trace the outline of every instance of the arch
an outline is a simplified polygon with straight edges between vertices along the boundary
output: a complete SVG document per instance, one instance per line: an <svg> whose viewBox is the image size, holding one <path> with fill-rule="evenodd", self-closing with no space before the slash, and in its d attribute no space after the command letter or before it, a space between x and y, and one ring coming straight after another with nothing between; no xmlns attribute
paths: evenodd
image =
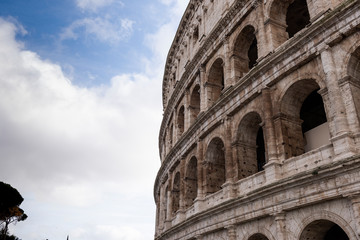
<svg viewBox="0 0 360 240"><path fill-rule="evenodd" d="M257 233L253 235L247 240L269 240L266 236L260 233Z"/></svg>
<svg viewBox="0 0 360 240"><path fill-rule="evenodd" d="M349 240L349 238L343 229L338 225L331 221L327 220L316 220L305 227L305 228L300 236L299 240L305 240L309 239L316 240Z"/></svg>
<svg viewBox="0 0 360 240"><path fill-rule="evenodd" d="M180 204L180 172L177 172L175 175L172 188L172 195L171 193L172 199L172 213L175 214L179 210Z"/></svg>
<svg viewBox="0 0 360 240"><path fill-rule="evenodd" d="M257 40L255 34L255 28L251 25L246 25L241 31L235 40L233 50L233 54L232 58L234 62L235 73L236 77L241 77L247 73L251 69L255 66L258 58L258 47Z"/></svg>
<svg viewBox="0 0 360 240"><path fill-rule="evenodd" d="M356 64L350 63L352 62L359 57L356 57L356 53L360 47L360 33L355 33L352 39L353 45L348 47L350 48L345 49L347 53L342 61L346 64L344 64L341 65L341 75L340 77L341 79L349 76L354 76L354 74L351 74L351 70L349 69L356 69ZM352 65L354 67L349 67Z"/></svg>
<svg viewBox="0 0 360 240"><path fill-rule="evenodd" d="M286 30L289 36L289 38L293 37L295 34L307 26L310 22L310 16L306 0L294 0L289 6L287 9L286 20L287 27Z"/></svg>
<svg viewBox="0 0 360 240"><path fill-rule="evenodd" d="M200 93L200 85L197 84L192 91L190 99L190 124L193 124L197 118L199 113L200 113L200 106L201 102Z"/></svg>
<svg viewBox="0 0 360 240"><path fill-rule="evenodd" d="M283 141L284 152L286 158L297 156L326 144L329 144L330 135L327 118L322 97L318 92L320 88L316 81L312 79L306 79L294 82L286 91L280 102L281 117L280 118Z"/></svg>
<svg viewBox="0 0 360 240"><path fill-rule="evenodd" d="M311 236L311 234L315 234L312 239L316 240L318 239L316 235L313 231L314 227L320 232L325 235L333 226L337 225L346 235L350 239L356 239L356 235L352 228L349 225L348 221L347 221L338 215L334 213L324 210L318 212L314 212L302 221L296 234L296 239L303 240L307 236ZM344 240L342 239L335 239L338 240ZM330 240L329 238L324 240ZM322 231L319 230L322 229ZM309 235L306 234L309 233ZM320 239L323 240L323 238Z"/></svg>
<svg viewBox="0 0 360 240"><path fill-rule="evenodd" d="M261 126L262 120L260 116L257 112L250 112L244 116L239 125L237 132L237 150L238 172L238 179L245 178L258 172L263 170L263 166L265 165L266 161L265 141L264 140L263 130Z"/></svg>
<svg viewBox="0 0 360 240"><path fill-rule="evenodd" d="M221 190L221 186L225 183L226 179L225 170L225 157L224 142L218 137L214 137L210 142L207 148L205 160L205 167L206 171L205 178L206 179L205 190L206 194L214 193Z"/></svg>
<svg viewBox="0 0 360 240"><path fill-rule="evenodd" d="M193 203L197 196L198 185L197 180L198 182L197 173L197 159L194 155L190 160L188 164L187 164L185 176L185 208L186 208L190 207Z"/></svg>
<svg viewBox="0 0 360 240"><path fill-rule="evenodd" d="M270 4L269 14L268 12L269 18L268 25L270 29L272 40L274 44L274 49L280 45L288 39L294 36L298 32L307 26L310 22L310 16L306 0L275 0Z"/></svg>
<svg viewBox="0 0 360 240"><path fill-rule="evenodd" d="M206 85L207 100L209 101L209 106L210 106L220 98L221 92L224 88L224 62L222 58L217 58L210 67Z"/></svg>
<svg viewBox="0 0 360 240"><path fill-rule="evenodd" d="M360 81L360 47L358 47L352 52L348 63L348 67L347 72L348 70L348 75L355 79Z"/></svg>
<svg viewBox="0 0 360 240"><path fill-rule="evenodd" d="M178 112L177 123L178 131L178 135L179 137L183 134L184 130L185 120L185 110L184 106L181 106Z"/></svg>
<svg viewBox="0 0 360 240"><path fill-rule="evenodd" d="M264 226L257 226L256 228L252 229L251 230L251 231L245 234L242 239L245 240L253 240L252 238L256 239L256 237L263 237L263 239L273 240L277 240L275 238L269 230Z"/></svg>
<svg viewBox="0 0 360 240"><path fill-rule="evenodd" d="M355 121L355 126L351 128L354 129L358 129L358 127L360 120L360 47L357 47L351 54L349 59L348 61L347 70L347 74L350 78L350 82L354 82L356 84L350 84L349 88L350 88L349 96L350 94L353 99L352 103L353 102L354 106L349 106L347 110L353 109L350 114L357 116L353 119L357 119L357 121Z"/></svg>

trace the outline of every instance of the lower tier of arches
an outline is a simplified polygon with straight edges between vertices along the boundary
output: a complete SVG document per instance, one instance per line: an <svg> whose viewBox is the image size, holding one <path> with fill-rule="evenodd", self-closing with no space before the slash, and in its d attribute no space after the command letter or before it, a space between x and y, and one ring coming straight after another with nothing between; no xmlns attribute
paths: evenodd
<svg viewBox="0 0 360 240"><path fill-rule="evenodd" d="M224 185L221 191L222 203L211 207L207 205L215 199L196 199L193 208L198 210L207 209L206 211L201 211L191 216L191 208L186 212L178 212L175 218L170 221L166 221L155 237L156 240L168 240L177 239L192 240L196 239L205 240L215 239L244 240L305 240L309 239L316 240L359 240L360 226L360 171L360 155L340 160L340 164L330 164L317 172L313 172L299 176L297 175L284 181L275 182L270 186L250 191L243 195L237 193L232 197L233 185Z"/></svg>

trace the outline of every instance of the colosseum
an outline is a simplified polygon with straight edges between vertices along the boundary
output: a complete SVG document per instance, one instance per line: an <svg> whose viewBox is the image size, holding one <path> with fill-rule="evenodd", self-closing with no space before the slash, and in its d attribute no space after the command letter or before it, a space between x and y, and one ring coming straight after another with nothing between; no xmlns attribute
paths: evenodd
<svg viewBox="0 0 360 240"><path fill-rule="evenodd" d="M159 135L159 145L161 165L155 181L154 196L157 208L155 240L215 240L360 240L360 0L190 0L179 26L167 57L163 81L163 101L164 113Z"/></svg>

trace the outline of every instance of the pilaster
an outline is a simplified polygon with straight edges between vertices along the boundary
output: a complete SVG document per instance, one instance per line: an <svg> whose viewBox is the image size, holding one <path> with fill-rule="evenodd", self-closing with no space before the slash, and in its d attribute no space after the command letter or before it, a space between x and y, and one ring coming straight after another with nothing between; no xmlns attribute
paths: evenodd
<svg viewBox="0 0 360 240"><path fill-rule="evenodd" d="M347 120L346 111L344 103L341 94L337 76L336 73L336 69L332 55L331 48L326 46L321 52L321 59L323 68L325 75L326 83L328 91L328 95L331 105L330 111L331 116L328 116L328 120L333 118L333 124L331 124L330 132L332 137L331 142L333 143L335 155L342 157L351 156L355 150L354 142L349 133L349 128Z"/></svg>

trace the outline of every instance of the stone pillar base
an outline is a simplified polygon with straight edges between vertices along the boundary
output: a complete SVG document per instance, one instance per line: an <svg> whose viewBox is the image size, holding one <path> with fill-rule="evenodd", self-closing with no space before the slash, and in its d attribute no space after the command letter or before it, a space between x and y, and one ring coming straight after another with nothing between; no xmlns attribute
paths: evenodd
<svg viewBox="0 0 360 240"><path fill-rule="evenodd" d="M356 149L354 140L352 136L351 137L349 133L345 133L341 134L332 138L331 141L333 145L334 149L335 156L334 161L348 157L350 157L356 154Z"/></svg>
<svg viewBox="0 0 360 240"><path fill-rule="evenodd" d="M266 181L268 183L274 182L281 178L282 171L281 167L282 167L280 162L276 161L272 161L270 162L269 162L265 165L264 165Z"/></svg>

